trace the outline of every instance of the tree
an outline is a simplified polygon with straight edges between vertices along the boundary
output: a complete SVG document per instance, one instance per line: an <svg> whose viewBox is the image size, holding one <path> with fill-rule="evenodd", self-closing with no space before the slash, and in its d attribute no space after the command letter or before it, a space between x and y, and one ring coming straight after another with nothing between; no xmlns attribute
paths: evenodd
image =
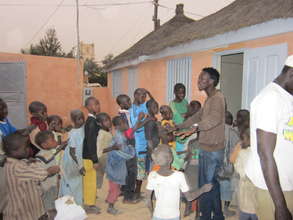
<svg viewBox="0 0 293 220"><path fill-rule="evenodd" d="M29 48L30 49L21 49L21 53L37 55L45 56L64 57L74 57L74 52L75 48L73 47L69 53L65 53L62 48L61 42L58 39L56 30L53 28L47 30L45 36L36 44L31 44Z"/></svg>

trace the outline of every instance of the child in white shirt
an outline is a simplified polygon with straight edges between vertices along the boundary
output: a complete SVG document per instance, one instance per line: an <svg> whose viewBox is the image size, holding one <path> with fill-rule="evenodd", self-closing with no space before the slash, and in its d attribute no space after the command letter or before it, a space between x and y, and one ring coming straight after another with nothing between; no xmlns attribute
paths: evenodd
<svg viewBox="0 0 293 220"><path fill-rule="evenodd" d="M153 171L149 174L147 186L146 185L147 193L147 204L149 209L153 216L152 219L155 220L180 220L180 191L185 195L188 201L192 201L198 197L202 194L211 190L212 186L211 184L207 184L201 187L198 191L190 192L184 175L182 172L171 170L171 165L173 158L171 150L169 146L165 145L160 145L153 151L152 158L155 164L160 166L160 169L157 171ZM154 191L156 199L156 205L153 209L152 196L152 192Z"/></svg>

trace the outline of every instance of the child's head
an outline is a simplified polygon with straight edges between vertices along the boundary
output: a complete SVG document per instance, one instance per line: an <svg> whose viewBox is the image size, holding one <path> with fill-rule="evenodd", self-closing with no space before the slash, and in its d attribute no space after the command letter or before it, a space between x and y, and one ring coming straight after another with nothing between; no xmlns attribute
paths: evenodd
<svg viewBox="0 0 293 220"><path fill-rule="evenodd" d="M143 104L146 100L146 93L145 89L141 88L139 88L135 90L134 95L134 99L135 103L139 105L139 104Z"/></svg>
<svg viewBox="0 0 293 220"><path fill-rule="evenodd" d="M233 116L231 112L227 111L226 110L225 117L225 122L226 124L231 126L233 123Z"/></svg>
<svg viewBox="0 0 293 220"><path fill-rule="evenodd" d="M41 102L37 101L32 101L34 102L31 102L29 106L29 110L30 114L34 117L36 117L42 120L43 121L45 121L47 118L47 109L46 105Z"/></svg>
<svg viewBox="0 0 293 220"><path fill-rule="evenodd" d="M120 116L115 116L112 120L112 124L113 124L116 130L123 132L129 129L128 123L127 120Z"/></svg>
<svg viewBox="0 0 293 220"><path fill-rule="evenodd" d="M173 117L173 113L171 108L167 105L164 105L160 107L160 112L163 120L171 120Z"/></svg>
<svg viewBox="0 0 293 220"><path fill-rule="evenodd" d="M48 124L50 129L52 129L52 131L59 132L63 131L62 130L63 124L62 118L60 116L56 115L50 115L49 117L48 115L47 122Z"/></svg>
<svg viewBox="0 0 293 220"><path fill-rule="evenodd" d="M17 132L14 133L7 136L3 139L3 149L5 153L8 157L11 157L17 159L24 159L29 157L29 149L27 140L29 140L26 137Z"/></svg>
<svg viewBox="0 0 293 220"><path fill-rule="evenodd" d="M152 158L155 164L161 166L170 166L173 160L173 157L172 152L169 146L164 144L160 144L159 146L155 148L152 154Z"/></svg>
<svg viewBox="0 0 293 220"><path fill-rule="evenodd" d="M177 83L176 85L175 83L174 89L174 93L176 101L180 102L185 98L186 94L186 89L185 85L181 83Z"/></svg>
<svg viewBox="0 0 293 220"><path fill-rule="evenodd" d="M99 102L95 97L91 96L92 97L88 97L85 101L85 106L89 112L90 113L95 115L99 113L100 111L100 104Z"/></svg>
<svg viewBox="0 0 293 220"><path fill-rule="evenodd" d="M112 126L112 124L110 116L106 113L99 113L96 117L97 122L101 127L103 130L110 131L110 130Z"/></svg>
<svg viewBox="0 0 293 220"><path fill-rule="evenodd" d="M38 132L35 138L35 141L37 145L41 148L45 150L48 150L56 148L58 145L57 141L55 140L54 135L51 131L42 131Z"/></svg>
<svg viewBox="0 0 293 220"><path fill-rule="evenodd" d="M168 143L173 142L175 140L175 136L174 136L173 132L168 132L168 130L162 126L159 126L159 137L161 141L162 144L164 144L168 145Z"/></svg>
<svg viewBox="0 0 293 220"><path fill-rule="evenodd" d="M72 110L70 114L71 120L73 123L75 128L79 128L83 126L85 121L85 118L83 112L81 110L77 109L78 110Z"/></svg>
<svg viewBox="0 0 293 220"><path fill-rule="evenodd" d="M7 117L8 113L8 108L6 102L2 99L0 97L0 121L2 121Z"/></svg>
<svg viewBox="0 0 293 220"><path fill-rule="evenodd" d="M236 123L238 127L249 127L250 115L249 111L244 109L240 110L237 113L236 119Z"/></svg>
<svg viewBox="0 0 293 220"><path fill-rule="evenodd" d="M117 104L119 105L121 109L126 110L130 109L131 105L131 100L129 96L124 94L120 94L122 95L118 95L116 99Z"/></svg>
<svg viewBox="0 0 293 220"><path fill-rule="evenodd" d="M155 116L157 113L158 115L159 108L159 104L153 99L151 99L147 101L146 106L150 115Z"/></svg>
<svg viewBox="0 0 293 220"><path fill-rule="evenodd" d="M242 149L243 147L244 149L249 147L250 145L250 129L248 128L246 129L243 131L242 131L240 135Z"/></svg>
<svg viewBox="0 0 293 220"><path fill-rule="evenodd" d="M190 102L187 108L187 112L185 118L187 118L198 112L201 108L201 103L198 101L194 100Z"/></svg>

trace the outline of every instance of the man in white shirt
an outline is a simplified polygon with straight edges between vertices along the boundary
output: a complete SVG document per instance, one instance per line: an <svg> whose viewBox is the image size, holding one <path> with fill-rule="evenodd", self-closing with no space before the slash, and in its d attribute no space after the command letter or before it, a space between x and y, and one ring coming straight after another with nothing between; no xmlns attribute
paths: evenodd
<svg viewBox="0 0 293 220"><path fill-rule="evenodd" d="M247 162L246 173L249 178L256 187L257 207L257 214L260 220L292 220L293 206L293 95L293 55L287 58L285 65L280 75L272 82L263 89L251 104L251 118L250 122L251 130L251 154Z"/></svg>

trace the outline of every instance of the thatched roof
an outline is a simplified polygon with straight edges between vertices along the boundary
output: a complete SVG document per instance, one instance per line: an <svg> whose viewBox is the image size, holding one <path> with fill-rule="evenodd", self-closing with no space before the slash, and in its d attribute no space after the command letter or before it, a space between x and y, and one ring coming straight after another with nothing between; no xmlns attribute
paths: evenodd
<svg viewBox="0 0 293 220"><path fill-rule="evenodd" d="M203 39L227 32L237 30L244 27L250 26L279 18L286 18L293 17L293 0L237 0L215 13L208 16L198 21L194 21L184 16L179 16L183 19L180 23L180 19L176 16L166 23L156 31L152 32L142 39L129 49L114 58L111 66L137 58L143 55L150 55L160 51L166 48L198 39Z"/></svg>

